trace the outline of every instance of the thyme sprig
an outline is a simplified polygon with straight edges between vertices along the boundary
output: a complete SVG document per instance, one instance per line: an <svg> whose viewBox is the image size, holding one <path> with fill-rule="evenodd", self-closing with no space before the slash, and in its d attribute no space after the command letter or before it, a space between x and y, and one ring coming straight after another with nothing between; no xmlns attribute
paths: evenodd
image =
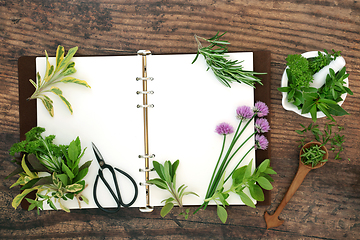
<svg viewBox="0 0 360 240"><path fill-rule="evenodd" d="M198 58L200 54L204 56L206 62L208 67L207 71L211 69L219 81L227 87L231 88L230 83L234 82L243 83L253 87L255 87L255 83L262 84L260 79L253 75L267 74L265 73L259 73L251 71L244 70L241 64L244 61L232 60L226 59L228 50L227 47L230 43L226 41L219 40L226 32L220 35L218 31L217 34L211 38L207 39L195 35L195 39L197 43L198 47L196 56L192 63L194 63ZM200 41L201 39L209 43L209 46L203 47Z"/></svg>

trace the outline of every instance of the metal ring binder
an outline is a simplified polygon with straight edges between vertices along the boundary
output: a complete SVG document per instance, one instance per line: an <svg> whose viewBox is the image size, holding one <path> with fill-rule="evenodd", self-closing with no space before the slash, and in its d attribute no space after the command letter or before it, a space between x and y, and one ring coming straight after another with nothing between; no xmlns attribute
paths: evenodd
<svg viewBox="0 0 360 240"><path fill-rule="evenodd" d="M139 185L142 186L149 186L154 184L152 184L146 183L140 182Z"/></svg>
<svg viewBox="0 0 360 240"><path fill-rule="evenodd" d="M152 155L140 155L137 157L142 158L154 158L155 156L155 154L150 154Z"/></svg>
<svg viewBox="0 0 360 240"><path fill-rule="evenodd" d="M137 91L136 94L154 94L154 91Z"/></svg>
<svg viewBox="0 0 360 240"><path fill-rule="evenodd" d="M155 106L153 104L149 104L145 105L138 104L137 107L138 108L142 107L145 108L152 108Z"/></svg>
<svg viewBox="0 0 360 240"><path fill-rule="evenodd" d="M136 77L136 80L138 81L142 80L145 81L149 80L152 81L155 79L152 77Z"/></svg>
<svg viewBox="0 0 360 240"><path fill-rule="evenodd" d="M140 167L139 172L149 172L155 170L153 169L141 169Z"/></svg>
<svg viewBox="0 0 360 240"><path fill-rule="evenodd" d="M145 161L145 183L141 184L140 182L140 185L144 185L146 190L146 206L142 208L140 208L140 211L145 212L149 212L153 211L153 207L150 206L150 196L149 192L150 188L149 189L149 184L146 183L149 179L149 159L151 155L149 155L149 148L148 125L148 108L150 107L151 108L155 106L152 104L148 104L148 94L147 84L149 79L151 81L155 78L149 77L147 75L147 55L151 55L151 51L149 50L138 50L138 55L142 56L142 77L137 77L136 79L137 81L142 80L142 84L143 88L141 93L143 93L143 101L142 105L138 104L137 106L138 108L142 107L143 109L144 131L144 156L143 154Z"/></svg>

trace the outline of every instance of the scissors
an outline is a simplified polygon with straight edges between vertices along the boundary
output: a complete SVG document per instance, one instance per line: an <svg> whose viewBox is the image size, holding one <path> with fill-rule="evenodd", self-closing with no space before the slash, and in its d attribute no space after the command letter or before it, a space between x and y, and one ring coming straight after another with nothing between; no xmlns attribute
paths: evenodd
<svg viewBox="0 0 360 240"><path fill-rule="evenodd" d="M95 154L97 160L100 166L100 169L98 170L98 174L96 177L93 190L93 194L94 200L97 206L102 210L109 213L113 213L118 212L122 205L124 207L129 207L136 201L138 194L138 188L136 183L134 179L127 173L115 167L114 169L111 165L106 164L100 152L97 148L94 143L92 143L92 147ZM108 190L117 204L117 208L114 210L106 209L102 207L97 198L97 194L96 191L99 178L101 179L106 186ZM127 204L122 201L122 199L119 188L115 170L122 174L129 179L132 183L135 191L133 199L128 203ZM104 169L108 169L111 172L113 180L115 185L115 188L116 194L113 190L109 184L104 177L103 172Z"/></svg>

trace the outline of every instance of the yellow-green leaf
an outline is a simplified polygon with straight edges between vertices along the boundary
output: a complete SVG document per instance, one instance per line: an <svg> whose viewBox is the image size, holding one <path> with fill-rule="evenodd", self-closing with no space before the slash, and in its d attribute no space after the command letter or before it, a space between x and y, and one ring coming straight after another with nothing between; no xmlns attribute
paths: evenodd
<svg viewBox="0 0 360 240"><path fill-rule="evenodd" d="M24 185L25 184L24 179L23 175L22 177L21 175L16 182L9 187L11 188L18 185Z"/></svg>
<svg viewBox="0 0 360 240"><path fill-rule="evenodd" d="M71 211L69 209L62 204L60 200L59 201L59 202L61 209L65 210L64 211L69 213Z"/></svg>
<svg viewBox="0 0 360 240"><path fill-rule="evenodd" d="M70 77L66 77L62 79L61 82L66 83L74 83L79 84L85 86L89 88L91 88L86 81L77 79L78 78Z"/></svg>
<svg viewBox="0 0 360 240"><path fill-rule="evenodd" d="M66 191L69 192L77 192L83 189L83 185L75 183L76 184L69 185L65 187Z"/></svg>
<svg viewBox="0 0 360 240"><path fill-rule="evenodd" d="M53 87L49 90L52 92L60 97L60 98L65 104L69 110L72 115L73 111L73 110L71 105L69 101L62 95L62 91L58 88L57 87Z"/></svg>
<svg viewBox="0 0 360 240"><path fill-rule="evenodd" d="M36 186L36 187L30 189L26 189L21 193L16 196L13 200L12 202L12 206L16 209L26 195L34 190L36 190L40 188L40 186Z"/></svg>
<svg viewBox="0 0 360 240"><path fill-rule="evenodd" d="M165 217L171 210L174 206L174 204L170 202L171 203L164 204L166 205L162 208L160 213L161 217Z"/></svg>
<svg viewBox="0 0 360 240"><path fill-rule="evenodd" d="M37 175L30 171L26 164L25 159L25 155L26 157L25 153L22 159L21 165L27 175L32 178L37 178Z"/></svg>
<svg viewBox="0 0 360 240"><path fill-rule="evenodd" d="M52 118L54 115L53 102L48 96L44 95L40 97L39 97L43 103L45 107L49 113Z"/></svg>
<svg viewBox="0 0 360 240"><path fill-rule="evenodd" d="M35 82L31 79L29 79L30 83L35 87L36 90L37 88L37 86Z"/></svg>
<svg viewBox="0 0 360 240"><path fill-rule="evenodd" d="M219 205L217 205L217 214L219 218L222 222L223 223L225 223L227 219L227 212L225 208Z"/></svg>
<svg viewBox="0 0 360 240"><path fill-rule="evenodd" d="M76 47L74 47L70 49L65 57L61 63L60 62L59 69L61 69L65 67L69 64L71 59L75 54L78 49L77 45Z"/></svg>
<svg viewBox="0 0 360 240"><path fill-rule="evenodd" d="M64 58L64 47L60 45L59 45L56 52L56 71L63 60Z"/></svg>

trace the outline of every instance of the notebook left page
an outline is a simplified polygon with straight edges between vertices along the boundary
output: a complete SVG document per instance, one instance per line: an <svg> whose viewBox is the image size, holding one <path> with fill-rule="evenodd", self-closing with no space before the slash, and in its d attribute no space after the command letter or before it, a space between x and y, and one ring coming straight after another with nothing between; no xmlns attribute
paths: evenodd
<svg viewBox="0 0 360 240"><path fill-rule="evenodd" d="M55 94L48 94L54 102L54 117L50 116L39 99L37 105L37 113L38 125L46 129L45 135L56 134L55 143L60 144L68 144L79 136L83 148L87 148L82 159L82 163L92 159L92 163L85 179L88 185L83 193L89 200L89 204L82 203L81 208L97 208L93 198L93 190L95 178L98 172L99 165L93 153L91 142L95 144L101 153L106 163L122 170L131 175L137 182L144 181L144 174L138 171L143 167L143 159L139 159L138 155L143 153L142 141L143 137L143 124L142 111L136 107L141 103L141 98L135 93L142 88L141 82L136 82L136 77L141 77L142 72L141 65L141 56L128 56L90 57L73 57L77 72L71 76L86 81L91 87L90 89L73 83L60 83L56 85L63 91L64 97L72 104L73 112L72 116L64 103ZM102 206L107 207L117 206L105 186L99 179L97 195ZM134 191L133 186L125 179L120 178L119 182L123 200L126 203L131 201ZM144 189L139 189L139 195L133 206L138 207L145 206L145 193ZM38 57L36 61L37 71L43 74L45 70L45 57ZM76 200L68 201L62 201L67 208L79 208ZM51 64L55 63L55 58L48 58Z"/></svg>

